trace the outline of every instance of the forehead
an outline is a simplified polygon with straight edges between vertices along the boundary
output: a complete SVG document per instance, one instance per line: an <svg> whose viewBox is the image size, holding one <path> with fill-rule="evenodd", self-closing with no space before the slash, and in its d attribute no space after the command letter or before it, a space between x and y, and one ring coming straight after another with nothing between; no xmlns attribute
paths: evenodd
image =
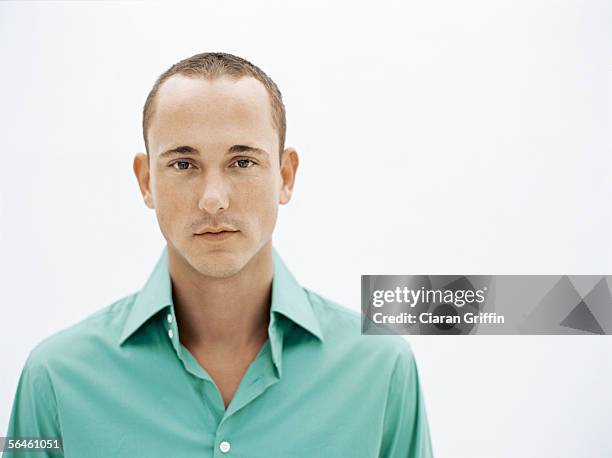
<svg viewBox="0 0 612 458"><path fill-rule="evenodd" d="M235 142L249 142L256 143L261 147L273 149L277 136L272 120L272 110L269 96L263 84L255 78L247 77L236 79L225 76L210 80L199 76L189 77L181 75L173 75L161 85L156 96L149 125L148 137L153 150L160 150L172 143L190 143L223 144Z"/></svg>

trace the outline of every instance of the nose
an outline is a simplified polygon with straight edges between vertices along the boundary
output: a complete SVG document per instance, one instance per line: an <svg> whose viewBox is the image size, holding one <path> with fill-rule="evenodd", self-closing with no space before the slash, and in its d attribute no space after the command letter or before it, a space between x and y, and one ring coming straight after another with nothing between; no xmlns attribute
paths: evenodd
<svg viewBox="0 0 612 458"><path fill-rule="evenodd" d="M229 192L224 178L219 173L209 172L204 179L204 185L202 193L198 203L200 209L209 213L215 215L224 211L229 207Z"/></svg>

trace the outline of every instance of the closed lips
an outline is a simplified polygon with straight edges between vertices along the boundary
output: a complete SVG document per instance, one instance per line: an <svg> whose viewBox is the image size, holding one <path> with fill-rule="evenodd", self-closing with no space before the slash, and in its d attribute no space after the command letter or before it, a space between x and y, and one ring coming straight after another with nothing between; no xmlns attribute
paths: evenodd
<svg viewBox="0 0 612 458"><path fill-rule="evenodd" d="M201 235L207 233L211 233L216 234L214 233L229 232L237 232L236 230L228 229L223 228L223 229L206 230L196 234Z"/></svg>

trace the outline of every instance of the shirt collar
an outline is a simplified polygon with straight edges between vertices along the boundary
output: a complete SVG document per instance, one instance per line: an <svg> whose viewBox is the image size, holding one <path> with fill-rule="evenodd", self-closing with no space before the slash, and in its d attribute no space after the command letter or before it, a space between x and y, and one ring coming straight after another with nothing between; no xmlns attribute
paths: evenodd
<svg viewBox="0 0 612 458"><path fill-rule="evenodd" d="M173 305L171 280L168 269L167 252L167 248L165 246L157 263L144 286L137 295L125 322L120 339L120 346L147 321L154 315L164 308Z"/></svg>
<svg viewBox="0 0 612 458"><path fill-rule="evenodd" d="M323 341L323 335L307 293L299 284L273 247L273 255L274 273L273 277L269 335L274 363L280 372L283 334L282 326L278 326L277 315L282 315ZM147 321L161 310L167 307L173 307L171 278L168 271L167 246L165 246L157 263L141 291L137 295L125 322L120 339L120 346Z"/></svg>

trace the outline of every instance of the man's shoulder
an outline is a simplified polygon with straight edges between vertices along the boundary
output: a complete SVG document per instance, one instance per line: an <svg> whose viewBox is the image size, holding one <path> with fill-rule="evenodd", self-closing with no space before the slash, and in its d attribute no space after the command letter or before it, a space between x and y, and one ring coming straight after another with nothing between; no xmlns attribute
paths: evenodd
<svg viewBox="0 0 612 458"><path fill-rule="evenodd" d="M337 349L347 348L355 355L361 355L368 358L381 359L394 364L399 360L410 361L414 358L411 346L406 339L399 335L362 335L361 330L362 320L360 312L325 297L311 290L304 288L309 297L325 338Z"/></svg>
<svg viewBox="0 0 612 458"><path fill-rule="evenodd" d="M74 323L48 336L35 345L28 355L27 366L34 367L44 367L48 369L51 366L94 356L96 352L106 350L110 341L118 344L126 317L133 304L138 292L125 296L97 310Z"/></svg>
<svg viewBox="0 0 612 458"><path fill-rule="evenodd" d="M331 322L339 328L353 330L361 326L361 320L359 312L348 307L340 304L321 295L305 287L304 290L308 296L314 311L321 325L325 325Z"/></svg>

